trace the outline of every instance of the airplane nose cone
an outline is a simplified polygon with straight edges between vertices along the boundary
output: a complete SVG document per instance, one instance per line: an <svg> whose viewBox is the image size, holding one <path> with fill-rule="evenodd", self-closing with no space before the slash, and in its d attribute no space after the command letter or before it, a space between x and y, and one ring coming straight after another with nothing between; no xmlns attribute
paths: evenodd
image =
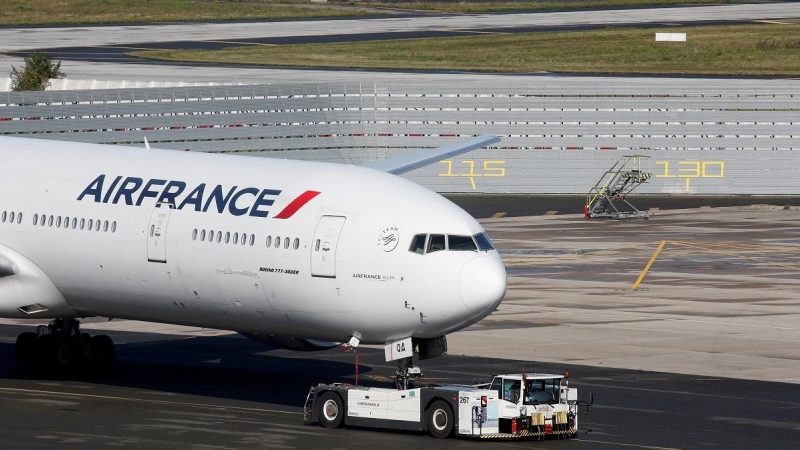
<svg viewBox="0 0 800 450"><path fill-rule="evenodd" d="M466 263L461 270L460 281L461 298L467 307L475 311L482 311L488 308L495 309L504 297L506 289L506 274L504 266L499 256L491 254L485 254L480 257Z"/></svg>

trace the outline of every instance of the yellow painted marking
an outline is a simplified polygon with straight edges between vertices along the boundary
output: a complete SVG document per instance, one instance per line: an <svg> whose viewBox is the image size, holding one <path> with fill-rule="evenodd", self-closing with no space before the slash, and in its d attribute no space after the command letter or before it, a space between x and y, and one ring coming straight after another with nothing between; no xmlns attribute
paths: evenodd
<svg viewBox="0 0 800 450"><path fill-rule="evenodd" d="M249 412L270 413L289 414L300 415L304 413L300 412L273 410L268 409L239 407L197 403L167 401L163 400L143 399L127 397L109 396L90 394L61 392L31 389L5 388L0 388L0 392L19 393L31 395L50 395L64 397L92 398L97 399L144 403L181 406L209 409L246 411Z"/></svg>
<svg viewBox="0 0 800 450"><path fill-rule="evenodd" d="M494 219L498 218L501 218L507 214L507 212L499 212L490 217Z"/></svg>
<svg viewBox="0 0 800 450"><path fill-rule="evenodd" d="M665 245L667 241L665 240L660 242L660 244L645 267L636 281L632 286L631 290L635 290L637 288L644 278L652 265Z"/></svg>

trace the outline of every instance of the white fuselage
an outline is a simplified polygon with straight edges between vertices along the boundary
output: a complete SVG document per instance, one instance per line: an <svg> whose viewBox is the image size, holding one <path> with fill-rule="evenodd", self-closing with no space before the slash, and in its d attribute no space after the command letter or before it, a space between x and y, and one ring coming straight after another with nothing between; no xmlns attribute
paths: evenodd
<svg viewBox="0 0 800 450"><path fill-rule="evenodd" d="M415 253L408 250L413 236L423 233L472 236L484 230L471 216L443 197L400 177L365 168L343 165L0 137L0 270L0 316L34 318L99 316L208 327L242 332L343 342L355 335L368 344L408 337L437 337L472 324L492 312L502 300L506 286L505 270L496 250Z"/></svg>

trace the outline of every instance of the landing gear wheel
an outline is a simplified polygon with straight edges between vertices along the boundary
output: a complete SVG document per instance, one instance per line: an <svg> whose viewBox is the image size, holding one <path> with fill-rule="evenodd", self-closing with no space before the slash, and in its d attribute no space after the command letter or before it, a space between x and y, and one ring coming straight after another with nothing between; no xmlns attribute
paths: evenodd
<svg viewBox="0 0 800 450"><path fill-rule="evenodd" d="M91 352L92 338L90 334L86 333L81 333L82 343L81 347L82 353L82 358L84 362L89 361L91 357Z"/></svg>
<svg viewBox="0 0 800 450"><path fill-rule="evenodd" d="M54 363L56 368L65 370L76 365L81 353L79 346L80 343L70 336L66 336L55 339L55 346L51 348Z"/></svg>
<svg viewBox="0 0 800 450"><path fill-rule="evenodd" d="M327 428L338 428L342 423L345 411L341 397L336 393L328 391L321 395L319 403L318 418L321 425Z"/></svg>
<svg viewBox="0 0 800 450"><path fill-rule="evenodd" d="M453 431L454 421L454 415L449 405L441 400L436 400L426 411L426 420L429 433L436 438L443 439L449 437Z"/></svg>
<svg viewBox="0 0 800 450"><path fill-rule="evenodd" d="M24 368L31 368L35 366L37 358L38 348L38 338L35 332L27 332L19 335L16 341L15 348L15 358L18 364Z"/></svg>
<svg viewBox="0 0 800 450"><path fill-rule="evenodd" d="M114 344L110 337L106 335L98 335L93 337L92 337L89 343L89 354L91 355L92 361L99 369L108 369L113 366L115 358L115 349Z"/></svg>

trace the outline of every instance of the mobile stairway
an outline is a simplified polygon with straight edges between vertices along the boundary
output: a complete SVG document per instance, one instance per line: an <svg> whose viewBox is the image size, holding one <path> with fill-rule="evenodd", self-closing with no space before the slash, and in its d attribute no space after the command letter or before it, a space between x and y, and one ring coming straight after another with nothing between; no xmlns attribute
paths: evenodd
<svg viewBox="0 0 800 450"><path fill-rule="evenodd" d="M650 157L641 155L622 156L612 168L608 170L588 193L584 207L584 215L586 219L595 218L609 218L621 220L638 219L649 219L649 213L639 210L626 200L626 196L633 192L638 186L648 181L652 176L650 169Z"/></svg>

